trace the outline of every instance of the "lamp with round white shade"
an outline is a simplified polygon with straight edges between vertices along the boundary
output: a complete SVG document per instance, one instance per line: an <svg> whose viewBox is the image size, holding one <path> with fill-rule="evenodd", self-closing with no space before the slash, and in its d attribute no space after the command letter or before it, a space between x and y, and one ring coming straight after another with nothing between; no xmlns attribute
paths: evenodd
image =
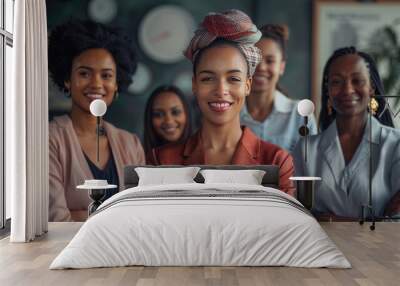
<svg viewBox="0 0 400 286"><path fill-rule="evenodd" d="M93 116L99 117L103 116L106 112L107 110L107 106L104 100L100 99L95 99L97 100L93 100L90 105L90 111Z"/></svg>
<svg viewBox="0 0 400 286"><path fill-rule="evenodd" d="M105 102L101 99L95 99L97 100L93 100L90 105L90 111L92 115L96 117L96 132L97 146L96 144L97 150L97 162L99 162L99 147L100 127L100 122L101 116L102 116L106 113L107 109L107 106Z"/></svg>
<svg viewBox="0 0 400 286"><path fill-rule="evenodd" d="M313 177L307 176L305 177L290 177L290 180L296 181L297 198L307 209L311 210L314 205L314 183L322 179L319 177ZM314 103L308 99L304 99L299 102L297 106L297 110L300 115L304 118L304 123L299 129L299 134L305 138L304 143L304 160L307 164L307 148L309 131L308 124L308 117L312 116L314 112L315 108Z"/></svg>
<svg viewBox="0 0 400 286"><path fill-rule="evenodd" d="M88 207L88 213L89 217L93 212L94 213L104 200L107 193L107 189L110 189L118 187L115 185L109 185L107 180L99 179L92 179L88 180L85 180L84 184L76 186L78 190L87 190L90 198L93 200ZM100 123L101 117L105 114L107 110L107 106L104 100L100 99L94 99L90 104L89 108L92 115L96 117L96 137L97 145L96 143L97 158L97 162L99 162L99 139L101 130Z"/></svg>
<svg viewBox="0 0 400 286"><path fill-rule="evenodd" d="M308 117L312 115L315 109L314 105L312 101L308 99L304 99L299 102L297 106L297 110L300 115L304 117L304 125L303 125L299 128L299 132L301 136L305 137L304 148L305 156L304 158L306 163L307 161L307 137L309 134L308 121Z"/></svg>
<svg viewBox="0 0 400 286"><path fill-rule="evenodd" d="M300 115L305 117L305 116L309 117L308 116L312 115L315 109L314 105L312 101L308 99L304 99L299 102L297 108L298 112Z"/></svg>

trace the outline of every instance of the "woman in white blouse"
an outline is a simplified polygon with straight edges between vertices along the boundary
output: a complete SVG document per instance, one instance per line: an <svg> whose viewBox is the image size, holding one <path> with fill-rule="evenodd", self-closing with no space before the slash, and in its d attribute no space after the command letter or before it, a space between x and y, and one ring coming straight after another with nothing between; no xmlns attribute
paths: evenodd
<svg viewBox="0 0 400 286"><path fill-rule="evenodd" d="M285 70L287 55L288 27L281 25L268 24L261 27L262 38L255 45L261 50L262 56L262 60L256 69L253 78L250 95L246 99L246 103L243 107L241 113L241 123L251 129L256 135L262 139L277 145L289 151L293 150L300 136L298 130L303 123L304 119L297 112L297 101L288 97L280 86L279 81ZM314 116L309 117L309 124L310 134L317 134L317 128Z"/></svg>
<svg viewBox="0 0 400 286"><path fill-rule="evenodd" d="M358 51L352 47L336 50L328 61L324 69L322 87L322 104L319 122L322 133L309 137L307 163L304 159L303 140L299 141L293 152L295 162L296 174L304 176L318 176L322 178L321 182L316 183L314 211L317 215L325 214L356 219L361 217L361 205L368 205L369 181L369 163L370 149L369 128L372 128L372 202L375 216L394 215L400 213L400 200L396 199L400 192L400 131L393 128L393 123L390 112L387 108L385 99L379 96L384 94L383 87L375 63L369 55ZM372 112L373 116L370 127L368 112Z"/></svg>

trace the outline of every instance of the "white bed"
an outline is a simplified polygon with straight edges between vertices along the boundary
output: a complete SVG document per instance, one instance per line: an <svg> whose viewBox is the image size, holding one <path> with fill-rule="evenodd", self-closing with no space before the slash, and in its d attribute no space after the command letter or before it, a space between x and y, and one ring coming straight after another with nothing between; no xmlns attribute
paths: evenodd
<svg viewBox="0 0 400 286"><path fill-rule="evenodd" d="M73 239L51 264L50 269L107 267L135 265L158 266L275 266L350 268L350 264L341 252L325 233L318 223L298 201L278 190L264 186L229 184L206 184L193 183L183 184L152 186L140 186L128 189L112 197L101 205L96 213L89 218Z"/></svg>

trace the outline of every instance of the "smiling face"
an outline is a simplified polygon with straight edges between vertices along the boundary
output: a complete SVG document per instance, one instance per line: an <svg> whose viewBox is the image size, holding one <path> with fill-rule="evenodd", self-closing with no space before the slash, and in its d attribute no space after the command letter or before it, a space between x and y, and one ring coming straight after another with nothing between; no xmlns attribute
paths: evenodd
<svg viewBox="0 0 400 286"><path fill-rule="evenodd" d="M275 89L281 75L283 75L285 67L285 62L283 58L282 52L278 43L271 39L267 38L263 38L255 45L261 50L262 56L262 60L257 67L254 76L253 74L252 91L257 92L264 92L273 89Z"/></svg>
<svg viewBox="0 0 400 286"><path fill-rule="evenodd" d="M220 45L209 48L203 52L198 62L192 84L194 94L196 95L199 106L204 119L213 124L221 125L235 120L239 120L240 111L244 103L246 96L250 93L251 78L247 77L247 64L245 59L238 48L228 45Z"/></svg>
<svg viewBox="0 0 400 286"><path fill-rule="evenodd" d="M369 101L374 92L374 91L371 85L369 71L365 61L359 56L355 54L349 54L337 58L331 65L328 75L328 93L329 99L338 116L352 116L366 113Z"/></svg>
<svg viewBox="0 0 400 286"><path fill-rule="evenodd" d="M178 96L174 93L169 91L165 91L158 94L153 103L152 110L152 123L155 133L165 141L170 142L175 142L179 140L184 132L187 120L187 116L182 102Z"/></svg>
<svg viewBox="0 0 400 286"><path fill-rule="evenodd" d="M101 99L105 101L107 105L110 105L118 88L116 78L117 74L116 65L112 55L106 49L90 49L83 52L73 60L70 78L65 84L66 88L70 91L73 104L74 105L90 113L89 107L91 102L96 99Z"/></svg>

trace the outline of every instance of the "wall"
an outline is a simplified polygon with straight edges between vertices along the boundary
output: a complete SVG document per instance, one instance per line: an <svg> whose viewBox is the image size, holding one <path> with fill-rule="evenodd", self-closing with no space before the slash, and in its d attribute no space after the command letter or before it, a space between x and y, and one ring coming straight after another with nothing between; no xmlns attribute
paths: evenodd
<svg viewBox="0 0 400 286"><path fill-rule="evenodd" d="M256 1L257 8L255 10L254 21L259 25L267 23L287 24L290 32L288 46L288 59L285 73L281 80L282 86L287 89L290 97L298 99L311 98L311 70L312 24L312 0L281 0L279 1Z"/></svg>

